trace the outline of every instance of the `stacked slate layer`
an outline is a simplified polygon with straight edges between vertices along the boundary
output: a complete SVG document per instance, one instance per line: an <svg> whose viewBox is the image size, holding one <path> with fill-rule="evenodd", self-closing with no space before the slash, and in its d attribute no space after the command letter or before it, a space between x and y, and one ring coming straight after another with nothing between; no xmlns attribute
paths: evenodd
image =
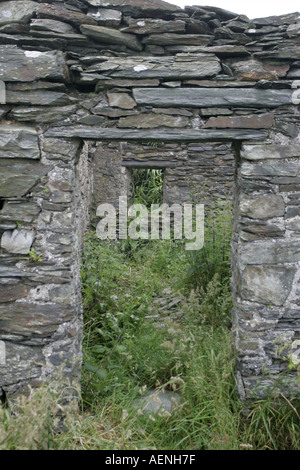
<svg viewBox="0 0 300 470"><path fill-rule="evenodd" d="M128 192L130 167L160 167L165 169L165 198L168 203L189 201L195 187L199 199L212 194L225 198L234 187L234 232L232 248L234 312L233 316L239 395L246 398L265 392L284 374L279 388L290 397L297 390L297 369L288 370L288 356L297 364L300 328L299 293L300 263L300 217L299 206L300 184L299 100L300 66L300 13L254 20L219 8L191 6L183 9L159 0L89 0L43 1L19 0L0 3L0 84L0 120L0 396L9 398L30 384L38 386L63 364L66 375L78 383L80 379L82 313L80 293L79 257L84 230L87 226L92 199L98 203ZM114 192L108 181L117 181Z"/></svg>

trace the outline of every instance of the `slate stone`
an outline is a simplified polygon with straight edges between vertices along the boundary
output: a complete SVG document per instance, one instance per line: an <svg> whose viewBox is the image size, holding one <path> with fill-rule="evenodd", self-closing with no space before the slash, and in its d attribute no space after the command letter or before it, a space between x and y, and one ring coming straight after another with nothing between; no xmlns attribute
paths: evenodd
<svg viewBox="0 0 300 470"><path fill-rule="evenodd" d="M143 59L139 58L127 58L119 60L110 60L101 66L104 68L112 67L110 76L114 78L145 78L173 79L177 80L186 79L198 79L202 78L213 77L221 71L221 66L219 60L215 55L196 54L190 56L186 54L171 56L160 58ZM164 93L165 89L160 91Z"/></svg>
<svg viewBox="0 0 300 470"><path fill-rule="evenodd" d="M120 11L106 8L97 8L91 7L88 11L87 16L89 16L95 20L98 25L101 26L112 27L116 28L120 25L122 17L122 13Z"/></svg>
<svg viewBox="0 0 300 470"><path fill-rule="evenodd" d="M221 80L220 76L219 76L214 79L209 80L205 79L201 80L186 80L182 83L185 85L190 85L191 87L218 88L235 88L254 87L257 85L253 82L239 81L235 80L231 80L229 76L227 79L222 78ZM223 108L218 108L221 109Z"/></svg>
<svg viewBox="0 0 300 470"><path fill-rule="evenodd" d="M160 18L170 14L182 11L180 7L161 0L87 0L87 3L92 6L107 8L115 8L121 11L125 15L135 17L139 17L156 16Z"/></svg>
<svg viewBox="0 0 300 470"><path fill-rule="evenodd" d="M37 107L23 107L13 108L11 112L11 116L18 121L23 122L50 123L54 122L58 122L62 120L75 113L76 113L77 107L76 105L72 105L68 106Z"/></svg>
<svg viewBox="0 0 300 470"><path fill-rule="evenodd" d="M60 38L52 38L48 37L44 38L40 38L22 34L14 35L10 34L6 34L0 33L0 40L2 44L9 45L13 45L26 48L28 50L38 50L41 52L46 52L50 50L62 50L67 47L67 41Z"/></svg>
<svg viewBox="0 0 300 470"><path fill-rule="evenodd" d="M0 176L0 197L3 198L18 197L25 196L30 190L38 181L38 177L34 175L25 175L19 174L15 175L13 174L11 175L5 174Z"/></svg>
<svg viewBox="0 0 300 470"><path fill-rule="evenodd" d="M243 144L241 148L241 157L245 159L254 161L258 160L275 159L296 158L300 158L300 145L293 144L287 145L272 144L258 145L253 145Z"/></svg>
<svg viewBox="0 0 300 470"><path fill-rule="evenodd" d="M3 233L1 240L1 247L5 250L10 253L17 254L28 254L30 250L35 237L35 233L30 230L20 229L16 229L12 231L7 231Z"/></svg>
<svg viewBox="0 0 300 470"><path fill-rule="evenodd" d="M254 162L243 161L241 165L241 175L245 177L260 178L277 177L279 184L280 177L297 177L299 170L299 164L294 162L290 162L270 160L263 160L265 161L258 162L252 163ZM286 183L293 181L287 178Z"/></svg>
<svg viewBox="0 0 300 470"><path fill-rule="evenodd" d="M74 27L67 23L62 22L60 21L48 19L32 19L30 25L30 29L32 32L35 31L46 31L55 32L63 34L69 34L76 33L76 31Z"/></svg>
<svg viewBox="0 0 300 470"><path fill-rule="evenodd" d="M34 90L30 91L6 91L6 100L7 104L16 104L34 106L38 105L41 106L63 106L71 104L73 100L72 100L68 94L60 92L39 90Z"/></svg>
<svg viewBox="0 0 300 470"><path fill-rule="evenodd" d="M144 44L148 45L152 44L162 46L184 45L197 46L205 46L211 41L211 36L195 34L185 34L165 33L160 34L152 34L142 40Z"/></svg>
<svg viewBox="0 0 300 470"><path fill-rule="evenodd" d="M291 206L286 208L285 217L286 219L291 218L298 216L300 216L300 206ZM296 199L298 203L299 198L299 195L297 195L295 199Z"/></svg>
<svg viewBox="0 0 300 470"><path fill-rule="evenodd" d="M99 125L97 126L102 125L106 118L98 116L94 115L89 115L81 117L77 120L78 124L89 125L94 125L92 126Z"/></svg>
<svg viewBox="0 0 300 470"><path fill-rule="evenodd" d="M10 108L9 107L1 106L0 109L0 119L1 119L5 116L7 115L10 110ZM6 99L2 100L5 101L5 100ZM1 102L1 97L0 100Z"/></svg>
<svg viewBox="0 0 300 470"><path fill-rule="evenodd" d="M13 220L14 221L30 223L36 218L39 213L41 209L34 202L26 201L5 201L0 213L0 223L4 221L9 221Z"/></svg>
<svg viewBox="0 0 300 470"><path fill-rule="evenodd" d="M5 1L0 4L0 26L11 23L28 23L36 10L37 6L36 2L32 1Z"/></svg>
<svg viewBox="0 0 300 470"><path fill-rule="evenodd" d="M292 68L289 72L288 71L287 78L293 78L300 79L300 68Z"/></svg>
<svg viewBox="0 0 300 470"><path fill-rule="evenodd" d="M273 238L271 239L277 238L284 237L285 231L280 225L270 224L259 222L252 224L249 223L248 218L246 223L242 223L240 234L241 240L251 242L251 241L267 239L268 238Z"/></svg>
<svg viewBox="0 0 300 470"><path fill-rule="evenodd" d="M239 16L237 13L232 12L228 10L217 7L211 6L201 6L201 7L204 11L211 12L215 13L218 18L223 21L230 20L235 18Z"/></svg>
<svg viewBox="0 0 300 470"><path fill-rule="evenodd" d="M255 24L254 23L250 23L248 17L246 22L243 18L244 17L237 17L233 19L226 22L226 26L232 30L234 32L243 32L241 33L248 32L246 31L250 28L255 28Z"/></svg>
<svg viewBox="0 0 300 470"><path fill-rule="evenodd" d="M78 28L81 24L86 24L97 25L96 21L91 17L81 12L65 8L63 5L55 4L50 4L42 3L37 6L36 14L38 19L51 19L65 22L70 24Z"/></svg>
<svg viewBox="0 0 300 470"><path fill-rule="evenodd" d="M217 25L221 22L218 20L216 20L217 16L218 15L214 12L204 9L204 7L193 5L195 6L185 6L185 12L187 12L190 17L196 18L200 18L205 21L205 20L210 21L217 21Z"/></svg>
<svg viewBox="0 0 300 470"><path fill-rule="evenodd" d="M282 306L285 302L292 288L292 285L296 271L296 268L288 266L284 267L249 266L246 266L242 274L242 281L240 291L240 296L242 299L261 303L267 305L269 304L277 306Z"/></svg>
<svg viewBox="0 0 300 470"><path fill-rule="evenodd" d="M227 43L231 41L234 43L245 45L249 43L249 36L245 34L241 33L235 33L229 28L225 26L221 26L223 27L217 28L214 31L214 35L217 41L218 40L220 39L224 41L222 42L228 42Z"/></svg>
<svg viewBox="0 0 300 470"><path fill-rule="evenodd" d="M0 45L0 61L1 79L6 82L30 82L39 79L45 79L67 81L69 80L68 71L63 53L59 51L49 51L45 52L37 51L29 51L20 49L14 45Z"/></svg>
<svg viewBox="0 0 300 470"><path fill-rule="evenodd" d="M120 31L102 26L83 25L79 28L83 34L97 41L107 44L117 44L124 45L130 49L138 51L142 51L142 46L136 36L128 33L121 33Z"/></svg>
<svg viewBox="0 0 300 470"><path fill-rule="evenodd" d="M156 19L140 19L131 21L128 27L124 27L120 30L121 32L130 33L141 35L148 34L160 33L173 32L184 32L186 23L180 20L174 21L167 21Z"/></svg>
<svg viewBox="0 0 300 470"><path fill-rule="evenodd" d="M52 335L62 323L70 321L74 319L74 308L60 304L56 305L51 303L45 304L34 303L36 304L19 302L10 304L0 305L0 334L10 334L19 335L25 338L37 337L42 338L46 338Z"/></svg>
<svg viewBox="0 0 300 470"><path fill-rule="evenodd" d="M188 118L179 116L169 116L161 114L151 113L142 115L138 115L122 118L118 121L117 127L124 128L133 128L142 129L162 127L180 128L187 127L189 122Z"/></svg>
<svg viewBox="0 0 300 470"><path fill-rule="evenodd" d="M259 59L269 59L290 60L299 60L300 58L300 51L299 46L295 45L290 46L286 46L286 48L283 44L283 46L275 50L268 50L256 52L255 51L253 55Z"/></svg>
<svg viewBox="0 0 300 470"><path fill-rule="evenodd" d="M133 109L125 109L109 107L97 106L91 109L91 113L112 118L117 118L130 115L134 115L138 113L138 111Z"/></svg>
<svg viewBox="0 0 300 470"><path fill-rule="evenodd" d="M107 96L109 101L109 105L112 107L117 107L123 109L133 109L136 105L136 103L133 98L129 95L125 93L108 93Z"/></svg>
<svg viewBox="0 0 300 470"><path fill-rule="evenodd" d="M299 36L300 34L300 23L296 24L293 24L289 25L286 32L289 37Z"/></svg>
<svg viewBox="0 0 300 470"><path fill-rule="evenodd" d="M260 196L252 196L252 197L244 195L240 198L239 205L239 211L240 215L251 218L256 219L267 219L275 217L282 217L285 212L285 205L283 197L271 194L265 194Z"/></svg>
<svg viewBox="0 0 300 470"><path fill-rule="evenodd" d="M54 128L50 129L45 132L45 137L57 137L74 138L74 137L86 139L107 140L125 141L129 140L138 141L162 141L181 142L220 141L243 140L263 140L268 137L267 131L253 130L227 129L221 130L199 129L181 129L179 133L176 129L161 129L148 130L130 129L130 130L111 128L104 128L70 127L66 128Z"/></svg>
<svg viewBox="0 0 300 470"><path fill-rule="evenodd" d="M37 164L36 162L28 163L22 162L21 160L17 163L4 159L0 159L0 197L5 199L14 197L21 198L27 194L30 190L39 180L43 176L50 170L48 166Z"/></svg>
<svg viewBox="0 0 300 470"><path fill-rule="evenodd" d="M260 18L256 18L250 21L254 23L258 26L273 25L277 25L292 24L297 23L297 22L299 18L299 12L295 12L293 13L287 14L275 16L276 15Z"/></svg>
<svg viewBox="0 0 300 470"><path fill-rule="evenodd" d="M22 34L28 34L29 32L29 26L28 24L16 23L10 23L3 26L0 26L0 33L15 35Z"/></svg>
<svg viewBox="0 0 300 470"><path fill-rule="evenodd" d="M221 116L217 117L211 117L203 127L206 128L213 128L211 127L220 128L245 128L264 129L271 128L274 122L274 113L264 113L266 114L256 115L243 116L225 117Z"/></svg>
<svg viewBox="0 0 300 470"><path fill-rule="evenodd" d="M87 37L81 34L67 33L59 33L51 31L31 30L31 36L37 38L35 39L41 38L54 39L59 41L63 41L62 49L68 48L69 51L72 50L72 46L75 47L80 47L84 48L89 46L89 42Z"/></svg>
<svg viewBox="0 0 300 470"><path fill-rule="evenodd" d="M144 396L138 399L133 403L133 407L140 410L146 414L163 415L163 413L167 413L168 416L180 403L180 396L178 393L166 390L160 391L153 390L149 392Z"/></svg>
<svg viewBox="0 0 300 470"><path fill-rule="evenodd" d="M214 88L201 89L189 88L185 88L173 90L169 89L162 89L148 88L146 89L134 89L133 92L136 102L141 105L148 105L164 107L176 106L193 107L199 107L230 106L252 108L268 107L272 108L292 103L292 94L291 90L267 90L242 88L240 89L228 88L224 89Z"/></svg>
<svg viewBox="0 0 300 470"><path fill-rule="evenodd" d="M286 229L291 231L295 231L299 232L300 230L300 218L298 217L292 220L287 220L285 223L285 225Z"/></svg>
<svg viewBox="0 0 300 470"><path fill-rule="evenodd" d="M212 53L221 58L231 58L241 56L249 56L250 52L247 50L245 46L240 45L236 45L226 44L227 45L211 46L199 47L198 51L194 51L196 52L205 53ZM171 51L176 52L175 48L176 46L173 49L169 48L168 49L171 53ZM185 52L189 52L188 48ZM184 52L184 50L181 51ZM192 52L192 50L189 51Z"/></svg>
<svg viewBox="0 0 300 470"><path fill-rule="evenodd" d="M102 86L106 88L109 87L111 88L116 87L126 88L139 87L150 87L159 86L161 82L157 79L128 79L124 78L126 79L109 79L99 80L97 83L97 89Z"/></svg>
<svg viewBox="0 0 300 470"><path fill-rule="evenodd" d="M266 265L284 263L296 263L300 261L300 246L299 241L294 241L288 240L282 241L276 240L276 242L270 241L266 241L258 243L249 243L240 247L239 252L239 256L241 263L249 265Z"/></svg>
<svg viewBox="0 0 300 470"><path fill-rule="evenodd" d="M185 32L186 30L186 34L212 34L212 32L210 26L205 21L199 20L192 18L187 18L185 21L186 27Z"/></svg>
<svg viewBox="0 0 300 470"><path fill-rule="evenodd" d="M6 90L9 91L23 91L21 92L27 91L40 90L51 91L55 91L66 92L67 88L65 84L60 82L53 82L38 80L39 81L31 82L10 82L6 83Z"/></svg>
<svg viewBox="0 0 300 470"><path fill-rule="evenodd" d="M26 297L30 290L30 287L22 284L18 284L14 285L15 284L11 283L8 285L1 285L0 283L0 303L9 302L10 302Z"/></svg>
<svg viewBox="0 0 300 470"><path fill-rule="evenodd" d="M40 151L38 143L38 138L37 131L31 127L23 126L19 126L15 127L5 125L7 126L0 126L0 158L15 158L36 159L40 159Z"/></svg>
<svg viewBox="0 0 300 470"><path fill-rule="evenodd" d="M22 271L18 268L14 266L11 266L0 264L0 278L20 278L25 277L25 278L30 276L30 274L25 271Z"/></svg>
<svg viewBox="0 0 300 470"><path fill-rule="evenodd" d="M278 78L285 77L290 68L290 64L265 64L253 59L245 61L232 62L231 66L235 73L235 76L240 80L254 80L256 81L264 79L265 80L278 80Z"/></svg>
<svg viewBox="0 0 300 470"><path fill-rule="evenodd" d="M233 114L233 111L227 108L204 108L199 110L199 114L206 117L209 116L231 115Z"/></svg>

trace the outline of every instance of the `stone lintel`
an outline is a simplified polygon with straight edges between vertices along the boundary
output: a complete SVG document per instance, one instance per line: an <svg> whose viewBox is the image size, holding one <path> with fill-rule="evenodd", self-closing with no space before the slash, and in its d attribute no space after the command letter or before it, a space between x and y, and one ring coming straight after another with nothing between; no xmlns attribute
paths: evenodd
<svg viewBox="0 0 300 470"><path fill-rule="evenodd" d="M256 140L261 141L269 137L269 133L266 131L247 129L225 129L221 130L209 129L163 129L149 130L129 129L103 128L77 127L59 128L54 128L50 129L45 133L45 137L54 137L77 138L108 141L106 140L123 141L137 141L188 142L211 141L227 141Z"/></svg>

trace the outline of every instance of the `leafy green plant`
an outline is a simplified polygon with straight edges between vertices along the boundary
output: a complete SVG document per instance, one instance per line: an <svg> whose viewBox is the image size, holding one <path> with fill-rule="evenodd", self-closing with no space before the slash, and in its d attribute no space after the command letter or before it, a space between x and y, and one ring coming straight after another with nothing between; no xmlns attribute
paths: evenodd
<svg viewBox="0 0 300 470"><path fill-rule="evenodd" d="M151 208L151 204L161 204L162 202L163 190L162 192L163 184L163 171L158 169L135 169L132 171L133 181L133 190L132 199L133 203L137 203L144 204L147 208Z"/></svg>
<svg viewBox="0 0 300 470"><path fill-rule="evenodd" d="M29 258L29 261L37 263L35 262L42 262L43 260L42 256L36 253L37 252L33 249L31 249L28 254L29 255L28 260Z"/></svg>
<svg viewBox="0 0 300 470"><path fill-rule="evenodd" d="M204 224L204 245L202 249L188 252L186 254L189 267L185 280L189 288L194 289L200 288L206 290L209 284L217 273L223 285L228 285L231 275L231 248L230 244L232 233L232 228L231 223L232 213L230 204L221 201L213 208L208 208L205 215Z"/></svg>

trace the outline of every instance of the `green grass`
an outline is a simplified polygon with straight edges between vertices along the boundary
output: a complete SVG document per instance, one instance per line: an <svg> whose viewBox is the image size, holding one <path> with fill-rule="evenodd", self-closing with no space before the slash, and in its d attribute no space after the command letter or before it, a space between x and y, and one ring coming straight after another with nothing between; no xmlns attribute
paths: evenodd
<svg viewBox="0 0 300 470"><path fill-rule="evenodd" d="M224 215L223 235L218 239L211 227L207 226L207 245L202 253L186 253L181 243L171 241L149 242L101 242L92 234L87 235L82 258L82 278L84 309L84 325L82 387L82 396L79 409L65 408L65 430L57 432L53 421L59 401L59 394L48 387L35 391L18 405L18 413L0 410L0 449L43 449L132 450L147 449L170 450L249 450L299 450L300 408L283 397L272 394L264 400L260 400L246 406L238 398L235 380L235 364L230 325L231 309L229 246L228 214ZM180 405L170 414L149 415L134 407L135 400L152 389L175 391L181 396ZM150 317L149 309L156 305L154 301L166 288L182 297L179 316ZM201 272L200 260L211 265L210 273L199 279ZM218 223L222 225L222 216L218 213L220 219Z"/></svg>

